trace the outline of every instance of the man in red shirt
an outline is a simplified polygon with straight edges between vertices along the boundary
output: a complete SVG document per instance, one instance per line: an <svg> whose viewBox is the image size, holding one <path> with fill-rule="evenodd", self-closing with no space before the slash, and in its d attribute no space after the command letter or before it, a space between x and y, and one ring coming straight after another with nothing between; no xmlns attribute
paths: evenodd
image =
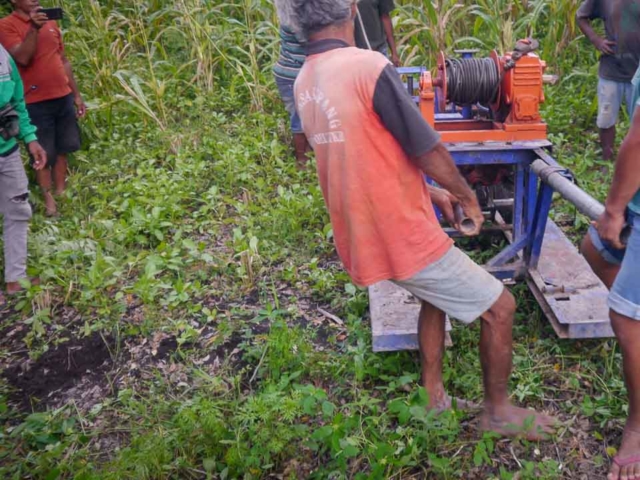
<svg viewBox="0 0 640 480"><path fill-rule="evenodd" d="M44 13L39 11L40 5L37 0L10 0L14 10L12 14L0 20L0 42L13 57L18 66L25 87L25 98L30 117L38 132L38 139L47 153L48 161L47 168L37 172L35 176L43 192L47 216L57 215L57 209L53 194L60 195L64 194L68 166L67 155L80 149L80 134L76 118L85 116L86 108L75 81L71 66L65 55L61 32L55 21L49 21Z"/></svg>
<svg viewBox="0 0 640 480"><path fill-rule="evenodd" d="M481 428L505 435L525 434L528 438L539 439L552 430L553 419L529 410L516 407L509 402L508 383L512 365L512 325L516 307L514 298L503 285L454 246L439 224L431 202L438 205L450 222L454 223L453 206L459 203L468 217L475 221L477 235L484 220L475 193L469 188L437 134L424 120L388 59L377 52L354 48L354 22L357 3L353 0L290 0L292 16L290 23L307 41L307 57L295 84L296 104L304 131L316 155L319 180L331 220L337 252L355 284L365 286L388 279L409 291L422 301L418 332L422 367L422 383L429 395L431 409L444 410L453 407L444 387L442 373L446 314L465 323L482 318L480 347L485 397ZM425 173L449 191L428 187L424 179Z"/></svg>

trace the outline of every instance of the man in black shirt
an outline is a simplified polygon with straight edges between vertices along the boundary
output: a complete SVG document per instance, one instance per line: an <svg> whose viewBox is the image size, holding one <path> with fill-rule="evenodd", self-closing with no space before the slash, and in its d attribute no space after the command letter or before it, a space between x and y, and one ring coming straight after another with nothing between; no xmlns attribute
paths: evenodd
<svg viewBox="0 0 640 480"><path fill-rule="evenodd" d="M615 127L623 98L629 111L633 110L631 81L638 67L640 58L640 0L620 0L616 1L600 0L584 0L577 13L577 22L583 33L602 54L600 61L598 93L598 115L597 124L599 128L603 159L608 160L613 159L616 131ZM598 36L590 22L595 19L603 20L605 28L605 37Z"/></svg>
<svg viewBox="0 0 640 480"><path fill-rule="evenodd" d="M391 60L396 67L400 66L400 61L395 42L393 27L390 14L395 8L394 0L360 0L357 4L358 10L355 22L355 35L356 45L358 48L374 50L383 53L386 57L388 54L388 48L391 52Z"/></svg>

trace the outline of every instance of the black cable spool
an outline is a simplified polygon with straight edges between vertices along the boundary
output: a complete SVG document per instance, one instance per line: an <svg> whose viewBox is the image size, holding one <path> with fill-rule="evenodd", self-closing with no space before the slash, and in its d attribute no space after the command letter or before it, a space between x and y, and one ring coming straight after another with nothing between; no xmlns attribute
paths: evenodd
<svg viewBox="0 0 640 480"><path fill-rule="evenodd" d="M495 102L501 80L497 65L492 58L464 58L460 59L448 58L445 63L447 71L447 92L449 101L458 105L470 105L479 104L487 106Z"/></svg>

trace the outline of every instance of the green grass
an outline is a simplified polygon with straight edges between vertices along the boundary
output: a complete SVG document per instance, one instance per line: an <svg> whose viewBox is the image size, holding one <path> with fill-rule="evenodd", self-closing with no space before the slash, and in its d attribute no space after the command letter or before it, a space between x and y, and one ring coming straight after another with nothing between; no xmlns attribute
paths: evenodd
<svg viewBox="0 0 640 480"><path fill-rule="evenodd" d="M426 393L418 387L418 361L414 353L372 354L365 292L353 287L334 254L329 222L314 172L298 172L289 146L286 120L269 71L277 45L274 13L267 2L252 0L223 4L193 1L68 1L67 48L91 109L84 125L85 148L74 157L69 192L61 201L61 219L46 219L38 202L32 228L29 271L42 277L44 284L0 310L0 361L5 368L35 363L51 392L56 372L68 366L71 357L42 365L71 341L87 359L98 353L82 348L98 335L108 344L108 353L74 392L69 385L29 407L4 376L0 383L0 478L12 479L109 479L302 478L496 478L600 478L618 441L626 406L619 351L612 341L571 342L558 340L525 288L517 287L518 308L512 388L514 402L557 413L567 425L553 442L538 445L520 441L508 442L477 434L471 416L425 414ZM603 199L608 184L598 171L595 124L595 54L583 40L570 38L554 65L564 75L559 86L548 89L545 110L559 160L578 174L583 187ZM455 346L445 354L445 380L452 394L480 400L479 327L454 329ZM456 18L456 35L422 29L411 34L423 12L404 5L397 20L401 35L408 35L402 51L415 64L425 63L439 42L452 49L456 38L473 36L476 19ZM475 40L493 46L503 29L483 28ZM552 1L517 7L556 13L560 5ZM559 21L540 33L549 39L565 30ZM558 202L553 214L573 212L569 206ZM583 233L587 222L578 216L574 233ZM341 318L343 325L328 318L319 309Z"/></svg>

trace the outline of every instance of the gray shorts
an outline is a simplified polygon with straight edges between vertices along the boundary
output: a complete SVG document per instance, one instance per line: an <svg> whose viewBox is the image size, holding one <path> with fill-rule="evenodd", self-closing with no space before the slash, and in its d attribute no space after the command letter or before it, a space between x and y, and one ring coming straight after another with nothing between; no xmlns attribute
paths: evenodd
<svg viewBox="0 0 640 480"><path fill-rule="evenodd" d="M427 267L409 279L401 281L391 280L397 285L407 290L419 299L439 308L451 317L467 324L472 322L489 310L497 301L504 291L504 285L492 275L474 262L464 253L453 246L442 258Z"/></svg>

